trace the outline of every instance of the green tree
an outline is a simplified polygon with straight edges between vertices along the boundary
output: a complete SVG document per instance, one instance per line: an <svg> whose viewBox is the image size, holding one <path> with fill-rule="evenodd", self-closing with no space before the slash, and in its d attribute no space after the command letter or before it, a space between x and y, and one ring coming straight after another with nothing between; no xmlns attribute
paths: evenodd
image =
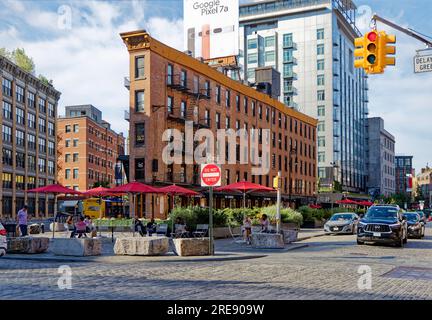
<svg viewBox="0 0 432 320"><path fill-rule="evenodd" d="M5 48L3 47L1 48L0 49L0 56L7 57L5 58L11 59L11 55L9 51Z"/></svg>
<svg viewBox="0 0 432 320"><path fill-rule="evenodd" d="M421 200L425 200L425 197L424 197L422 189L420 185L418 185L416 191L415 201L417 202Z"/></svg>
<svg viewBox="0 0 432 320"><path fill-rule="evenodd" d="M49 80L44 76L40 74L38 77L40 81L44 83L45 85L50 86L54 83L53 82L52 80Z"/></svg>
<svg viewBox="0 0 432 320"><path fill-rule="evenodd" d="M27 72L32 73L36 72L35 71L35 65L32 58L28 56L23 48L18 48L13 51L12 51L11 55L12 61L13 61L21 68Z"/></svg>
<svg viewBox="0 0 432 320"><path fill-rule="evenodd" d="M107 181L98 181L94 183L92 188L104 187L105 188L110 188L110 183Z"/></svg>

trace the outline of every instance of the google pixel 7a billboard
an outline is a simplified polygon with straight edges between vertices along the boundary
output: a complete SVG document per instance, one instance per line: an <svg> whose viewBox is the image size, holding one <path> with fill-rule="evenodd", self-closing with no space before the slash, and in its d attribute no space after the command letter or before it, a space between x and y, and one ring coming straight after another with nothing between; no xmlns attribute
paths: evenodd
<svg viewBox="0 0 432 320"><path fill-rule="evenodd" d="M194 57L201 57L206 60L239 55L239 50L239 0L184 0L184 24L185 50L191 51Z"/></svg>

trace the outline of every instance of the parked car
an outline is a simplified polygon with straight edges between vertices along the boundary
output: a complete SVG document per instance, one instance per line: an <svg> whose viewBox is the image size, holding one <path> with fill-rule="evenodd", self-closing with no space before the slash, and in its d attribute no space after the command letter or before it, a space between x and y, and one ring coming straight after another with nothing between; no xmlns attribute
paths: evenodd
<svg viewBox="0 0 432 320"><path fill-rule="evenodd" d="M407 220L408 232L408 237L416 238L420 239L424 237L425 235L425 223L417 212L408 212L403 215L405 216Z"/></svg>
<svg viewBox="0 0 432 320"><path fill-rule="evenodd" d="M6 254L7 246L7 240L6 238L7 232L6 230L0 222L0 257L4 256Z"/></svg>
<svg viewBox="0 0 432 320"><path fill-rule="evenodd" d="M356 213L338 213L334 214L324 226L325 233L334 234L355 234L357 230L357 225L359 218Z"/></svg>
<svg viewBox="0 0 432 320"><path fill-rule="evenodd" d="M367 211L363 219L360 220L358 224L357 237L357 244L362 245L366 242L380 243L385 244L393 244L401 248L407 241L408 234L406 217L403 216L403 212L398 206L390 205L374 205Z"/></svg>
<svg viewBox="0 0 432 320"><path fill-rule="evenodd" d="M420 220L424 222L425 226L426 225L428 221L426 220L428 220L425 213L422 211L416 211L416 213L418 213L420 217Z"/></svg>

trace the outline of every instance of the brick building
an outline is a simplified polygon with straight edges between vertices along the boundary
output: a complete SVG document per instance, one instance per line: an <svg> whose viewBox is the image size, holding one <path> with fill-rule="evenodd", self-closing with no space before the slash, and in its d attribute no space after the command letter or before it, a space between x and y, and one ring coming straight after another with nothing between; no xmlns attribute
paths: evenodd
<svg viewBox="0 0 432 320"><path fill-rule="evenodd" d="M130 173L131 179L154 185L162 185L174 183L198 189L200 184L199 166L195 164L179 164L167 165L162 162L162 152L167 143L162 141L163 132L168 129L177 129L185 133L185 121L192 121L194 129L207 128L213 130L231 128L237 130L241 128L258 133L261 151L263 142L270 144L270 156L271 170L268 175L251 176L252 164L222 164L222 185L244 180L270 186L278 171L282 171L282 198L285 202L290 198L298 204L310 201L316 192L316 120L290 108L267 95L228 77L198 60L163 44L153 38L146 31L134 31L120 34L130 53L130 77L128 85L130 92ZM165 202L164 197L147 196L143 204L136 206L145 210L146 214L154 213L157 217L165 215L170 204ZM241 206L241 199L226 195L216 195L216 207ZM247 198L249 205L265 205L264 199L273 201L273 196L257 197L251 195ZM270 129L271 134L268 140L262 138L262 129ZM237 161L242 152L237 145L236 150Z"/></svg>
<svg viewBox="0 0 432 320"><path fill-rule="evenodd" d="M0 116L0 121L2 129L2 139L0 139L0 148L2 152L2 161L0 165L0 172L2 179L0 186L0 217L15 217L17 212L24 204L28 204L28 213L37 217L47 216L53 213L54 205L53 196L28 194L24 191L54 183L56 178L56 162L57 154L56 125L57 107L60 94L54 87L41 81L31 74L24 71L6 58L0 56L0 79L3 87L0 93L0 101L2 105L2 112Z"/></svg>
<svg viewBox="0 0 432 320"><path fill-rule="evenodd" d="M108 182L113 187L115 177L114 168L119 155L123 155L124 151L125 139L122 133L118 134L110 128L110 124L102 120L102 112L92 105L66 106L66 116L58 119L59 152L58 167L58 181L65 186L82 191L87 190L92 188L95 182Z"/></svg>
<svg viewBox="0 0 432 320"><path fill-rule="evenodd" d="M408 190L413 187L410 184L410 180L412 183L412 178L415 177L415 170L413 167L413 156L401 155L395 155L395 168L396 188L395 192L398 194L406 194L412 197L413 190L409 191Z"/></svg>

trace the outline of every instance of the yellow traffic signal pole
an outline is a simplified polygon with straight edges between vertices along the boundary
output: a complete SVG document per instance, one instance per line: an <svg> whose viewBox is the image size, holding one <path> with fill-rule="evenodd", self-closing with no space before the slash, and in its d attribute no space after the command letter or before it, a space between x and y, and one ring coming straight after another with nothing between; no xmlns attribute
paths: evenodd
<svg viewBox="0 0 432 320"><path fill-rule="evenodd" d="M409 29L404 28L388 20L381 17L376 14L374 14L371 20L375 27L376 29L376 22L378 21L383 23L401 32L418 40L424 43L428 48L432 48L432 41L427 39L419 34L419 33Z"/></svg>

